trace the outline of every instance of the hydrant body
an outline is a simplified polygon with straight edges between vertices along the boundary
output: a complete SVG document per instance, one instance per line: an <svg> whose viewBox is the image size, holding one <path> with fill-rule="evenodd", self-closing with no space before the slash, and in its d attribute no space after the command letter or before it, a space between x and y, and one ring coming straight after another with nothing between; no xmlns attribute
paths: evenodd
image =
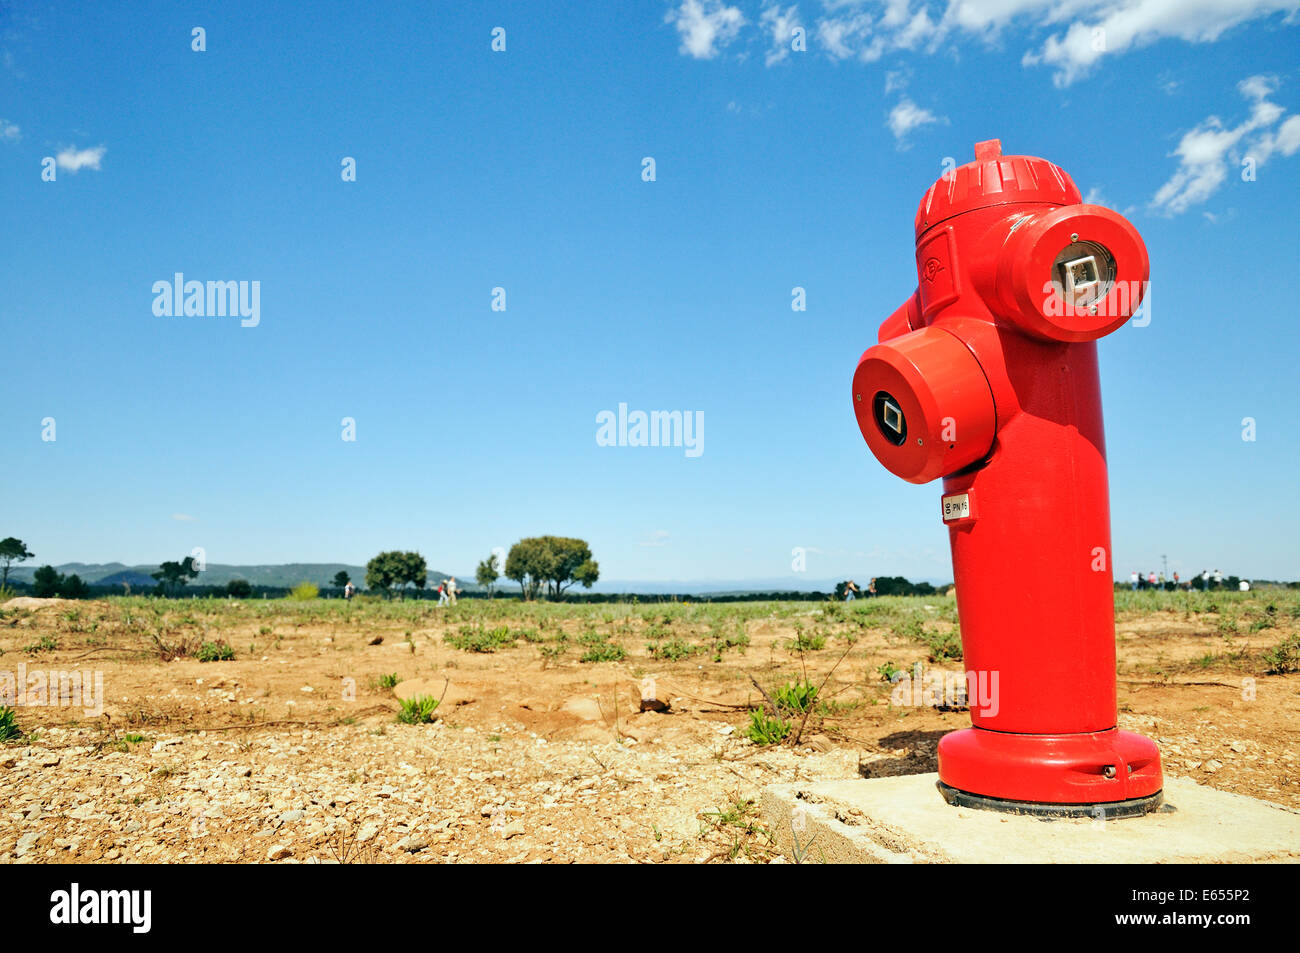
<svg viewBox="0 0 1300 953"><path fill-rule="evenodd" d="M853 380L854 408L866 443L889 470L913 483L943 479L940 514L949 531L972 727L943 736L938 749L941 790L953 803L1059 813L1139 813L1159 806L1162 781L1159 753L1150 739L1117 729L1113 586L1107 471L1095 340L1124 324L1143 300L1149 268L1145 246L1132 224L1108 209L1082 203L1078 189L1061 169L1041 158L1001 155L999 142L976 145L976 161L947 172L924 196L916 218L917 292L880 326L879 343L863 353Z"/></svg>

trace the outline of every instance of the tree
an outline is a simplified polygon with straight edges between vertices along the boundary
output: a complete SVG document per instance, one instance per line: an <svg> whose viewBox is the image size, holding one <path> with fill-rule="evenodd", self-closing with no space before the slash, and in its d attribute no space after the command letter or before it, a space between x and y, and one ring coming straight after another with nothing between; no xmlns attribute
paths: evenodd
<svg viewBox="0 0 1300 953"><path fill-rule="evenodd" d="M234 598L247 598L251 597L253 589L251 583L245 579L231 579L226 586L227 595Z"/></svg>
<svg viewBox="0 0 1300 953"><path fill-rule="evenodd" d="M348 573L344 570L340 570L333 576L332 585L336 588L344 588L351 581Z"/></svg>
<svg viewBox="0 0 1300 953"><path fill-rule="evenodd" d="M89 585L81 579L79 575L74 573L60 580L59 594L62 598L73 599L84 599L89 597Z"/></svg>
<svg viewBox="0 0 1300 953"><path fill-rule="evenodd" d="M591 551L585 540L566 537L545 536L522 539L512 547L506 559L505 576L520 583L524 599L533 600L544 584L549 598L558 600L575 581L589 589L599 577L598 564L591 557Z"/></svg>
<svg viewBox="0 0 1300 953"><path fill-rule="evenodd" d="M12 563L21 562L33 557L34 553L27 550L25 543L13 536L0 540L0 565L3 571L3 575L0 579L0 589L7 587L7 577Z"/></svg>
<svg viewBox="0 0 1300 953"><path fill-rule="evenodd" d="M63 580L62 575L50 565L40 566L35 572L33 579L33 594L39 598L49 598L57 596Z"/></svg>
<svg viewBox="0 0 1300 953"><path fill-rule="evenodd" d="M377 589L389 596L391 589L403 590L410 584L422 590L427 582L428 573L426 561L418 552L385 551L370 560L366 569L366 584L368 588Z"/></svg>
<svg viewBox="0 0 1300 953"><path fill-rule="evenodd" d="M160 589L165 593L177 591L186 584L188 580L197 576L198 572L194 565L193 557L186 556L181 562L169 561L160 564L159 571L150 575L158 581Z"/></svg>
<svg viewBox="0 0 1300 953"><path fill-rule="evenodd" d="M479 563L476 570L476 580L479 585L486 588L491 599L494 593L494 586L500 574L497 564L497 557L494 552L485 560Z"/></svg>

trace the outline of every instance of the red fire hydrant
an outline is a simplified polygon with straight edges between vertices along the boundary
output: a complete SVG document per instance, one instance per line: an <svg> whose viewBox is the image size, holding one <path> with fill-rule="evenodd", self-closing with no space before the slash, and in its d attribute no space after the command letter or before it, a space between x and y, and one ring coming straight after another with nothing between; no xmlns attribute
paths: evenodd
<svg viewBox="0 0 1300 953"><path fill-rule="evenodd" d="M999 140L977 143L974 161L946 173L925 194L915 220L918 289L879 329L879 343L863 353L852 384L858 426L875 456L895 475L918 485L942 477L941 516L949 529L972 727L947 734L938 745L940 789L949 803L1049 814L1134 814L1156 809L1161 803L1162 775L1158 749L1150 739L1117 729L1116 667L1108 482L1095 340L1119 328L1137 310L1147 287L1149 264L1144 242L1129 221L1107 208L1082 203L1079 191L1066 172L1040 157L1002 155Z"/></svg>

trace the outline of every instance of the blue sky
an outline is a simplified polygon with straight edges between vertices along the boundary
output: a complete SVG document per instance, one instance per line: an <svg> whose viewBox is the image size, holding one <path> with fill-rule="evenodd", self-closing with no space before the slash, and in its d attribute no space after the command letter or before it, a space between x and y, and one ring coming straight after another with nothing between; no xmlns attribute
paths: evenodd
<svg viewBox="0 0 1300 953"><path fill-rule="evenodd" d="M914 288L912 215L947 157L966 163L982 138L1060 163L1091 199L1125 212L1144 235L1152 261L1151 325L1123 328L1100 343L1116 568L1235 572L1246 577L1300 578L1296 221L1300 164L1300 2L1202 2L1192 11L1161 1L769 4L678 3L312 5L218 4L4 4L0 16L0 177L4 206L0 534L24 538L42 562L158 562L203 547L210 562L364 561L382 548L419 548L433 568L465 573L493 547L545 532L588 538L606 579L681 580L791 578L792 548L807 549L807 577L950 577L946 532L938 518L939 485L910 486L883 470L859 436L848 394L853 370L880 323ZM178 272L191 279L260 281L260 319L154 315L152 286ZM704 449L598 446L596 415L619 406L703 413ZM793 287L806 288L807 311L791 311ZM356 182L341 179L343 157L356 159ZM356 441L342 440L342 418L356 420ZM206 30L204 52L191 49L193 27ZM491 50L493 28L505 29L505 51ZM506 310L492 310L493 288L505 288ZM1244 417L1255 418L1256 440L1242 440Z"/></svg>

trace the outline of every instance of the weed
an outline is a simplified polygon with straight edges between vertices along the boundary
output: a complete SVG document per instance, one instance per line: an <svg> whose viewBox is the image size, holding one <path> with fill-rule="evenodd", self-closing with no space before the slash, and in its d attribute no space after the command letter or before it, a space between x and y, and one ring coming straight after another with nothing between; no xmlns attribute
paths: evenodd
<svg viewBox="0 0 1300 953"><path fill-rule="evenodd" d="M1285 674L1300 671L1300 635L1292 635L1279 642L1274 648L1263 653L1262 659L1267 674Z"/></svg>
<svg viewBox="0 0 1300 953"><path fill-rule="evenodd" d="M679 661L701 651L700 647L694 645L679 637L675 636L666 641L647 643L646 647L651 656L657 659L667 661Z"/></svg>
<svg viewBox="0 0 1300 953"><path fill-rule="evenodd" d="M14 709L8 706L0 706L0 743L6 743L22 736L22 731L18 726Z"/></svg>
<svg viewBox="0 0 1300 953"><path fill-rule="evenodd" d="M495 653L498 649L514 644L518 636L504 626L486 630L481 627L461 626L457 634L444 636L444 641L453 647L464 651L480 653Z"/></svg>
<svg viewBox="0 0 1300 953"><path fill-rule="evenodd" d="M750 715L750 724L745 732L747 736L754 744L766 746L778 744L786 738L792 729L791 723L783 718L771 716L760 710L751 710Z"/></svg>
<svg viewBox="0 0 1300 953"><path fill-rule="evenodd" d="M811 682L802 681L787 684L776 689L773 694L773 699L780 711L791 714L802 714L814 705L818 689Z"/></svg>
<svg viewBox="0 0 1300 953"><path fill-rule="evenodd" d="M195 655L199 662L209 662L234 660L235 654L233 649L225 640L218 639L214 641L202 643Z"/></svg>
<svg viewBox="0 0 1300 953"><path fill-rule="evenodd" d="M434 714L440 703L438 699L428 696L418 696L400 700L401 708L397 715L397 722L413 725L429 723L434 720Z"/></svg>
<svg viewBox="0 0 1300 953"><path fill-rule="evenodd" d="M627 655L620 644L605 641L589 646L585 653L580 657L579 661L584 663L599 662L620 661Z"/></svg>

